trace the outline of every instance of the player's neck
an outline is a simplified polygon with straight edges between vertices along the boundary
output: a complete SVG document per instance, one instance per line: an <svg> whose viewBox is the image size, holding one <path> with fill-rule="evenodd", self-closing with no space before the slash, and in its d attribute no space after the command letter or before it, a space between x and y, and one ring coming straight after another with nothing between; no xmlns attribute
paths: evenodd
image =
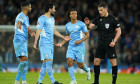
<svg viewBox="0 0 140 84"><path fill-rule="evenodd" d="M52 15L48 12L44 14L47 18L50 18L51 16Z"/></svg>
<svg viewBox="0 0 140 84"><path fill-rule="evenodd" d="M22 11L25 15L26 16L28 14L26 10L22 10Z"/></svg>
<svg viewBox="0 0 140 84"><path fill-rule="evenodd" d="M71 20L71 23L74 24L78 21L76 18L75 20Z"/></svg>

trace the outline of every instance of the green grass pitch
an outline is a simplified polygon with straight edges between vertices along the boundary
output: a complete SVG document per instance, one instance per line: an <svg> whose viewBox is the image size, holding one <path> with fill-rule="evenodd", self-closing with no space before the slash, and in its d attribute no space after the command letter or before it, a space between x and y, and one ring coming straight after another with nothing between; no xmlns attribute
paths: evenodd
<svg viewBox="0 0 140 84"><path fill-rule="evenodd" d="M140 75L136 74L118 74L118 77L117 84L140 84ZM0 72L0 84L14 84L15 79L16 75L16 73L4 73ZM91 84L94 80L94 75L92 72L92 76L91 80L87 81L86 79L86 75L85 73L81 74L80 73L76 73L75 76L78 84ZM56 80L63 83L64 84L69 84L70 80L71 82L70 77L68 73L54 73L54 76ZM36 83L38 79L39 73L35 72L34 73L28 72L27 75L27 80L28 84L36 84ZM111 81L112 81L112 77L111 74L100 74L100 84L112 84ZM43 80L43 84L51 84L50 80L47 74L46 74Z"/></svg>

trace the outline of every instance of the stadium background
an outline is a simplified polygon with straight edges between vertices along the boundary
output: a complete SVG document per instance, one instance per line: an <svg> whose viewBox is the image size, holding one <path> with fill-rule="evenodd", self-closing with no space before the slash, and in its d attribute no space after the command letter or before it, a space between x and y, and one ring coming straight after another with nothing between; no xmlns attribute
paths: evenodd
<svg viewBox="0 0 140 84"><path fill-rule="evenodd" d="M140 73L140 17L140 10L139 12L140 1L138 0L106 0L106 1L109 6L109 13L112 14L117 17L121 24L122 34L120 38L116 44L116 50L118 57L119 72L122 73ZM14 26L15 19L18 13L21 11L20 6L20 0L0 0L0 71L5 72L15 72L18 65L19 61L15 56L13 46ZM98 0L55 0L56 6L56 12L55 17L56 23L56 27L64 36L65 34L64 25L67 23L64 16L66 15L66 11L74 7L78 9L82 18L82 21L85 17L89 17L89 19L94 19L98 14L97 6ZM65 56L66 56L67 44L64 47L60 48L54 47L54 71L57 72L65 72L67 69L66 61ZM93 68L93 58L95 51L98 35L96 31L90 31L90 37L86 42L86 51L87 51L85 59L86 65L87 63L92 70ZM32 46L33 46L33 44L34 38L29 37L29 44L28 48L29 54L29 70L33 72L35 71L39 71L40 65L41 67L40 55L39 51L35 51ZM30 24L33 30L35 29L35 26L37 22L37 18L42 14L44 13L43 8L43 0L33 0L32 5L32 11L30 15L29 13ZM111 68L109 63L107 59L103 60L102 61L101 72L106 72ZM62 39L55 37L54 42L55 43L60 42ZM75 64L76 72L82 72L78 70L76 65Z"/></svg>

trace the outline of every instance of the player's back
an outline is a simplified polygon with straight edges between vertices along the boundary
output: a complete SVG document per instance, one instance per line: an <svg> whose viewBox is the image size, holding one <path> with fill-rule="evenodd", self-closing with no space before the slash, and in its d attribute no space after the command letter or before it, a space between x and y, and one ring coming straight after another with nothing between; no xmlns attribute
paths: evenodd
<svg viewBox="0 0 140 84"><path fill-rule="evenodd" d="M66 34L67 32L70 36L71 40L69 41L69 45L72 46L77 46L75 43L75 41L80 41L84 36L83 32L87 32L87 29L85 27L87 26L81 21L76 22L75 24L71 24L71 22L68 22L65 27L66 29ZM81 44L78 45L84 45L83 41Z"/></svg>
<svg viewBox="0 0 140 84"><path fill-rule="evenodd" d="M50 16L52 17L48 18L44 15L43 15L39 17L37 25L37 29L41 29L40 37L39 44L42 45L44 44L53 45L53 41L54 31L54 21L55 23L54 17Z"/></svg>
<svg viewBox="0 0 140 84"><path fill-rule="evenodd" d="M28 37L28 30L29 24L29 20L28 16L24 16L26 15L22 12L18 14L15 21L15 30L14 41L27 41ZM20 21L22 24L22 26L20 30L17 26L17 22Z"/></svg>

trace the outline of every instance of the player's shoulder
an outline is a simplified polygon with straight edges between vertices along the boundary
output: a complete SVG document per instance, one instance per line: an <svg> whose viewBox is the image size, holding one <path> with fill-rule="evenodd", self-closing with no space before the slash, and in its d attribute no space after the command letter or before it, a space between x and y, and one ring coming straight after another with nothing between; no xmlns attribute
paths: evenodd
<svg viewBox="0 0 140 84"><path fill-rule="evenodd" d="M40 20L44 20L45 16L43 15L42 15L37 19Z"/></svg>
<svg viewBox="0 0 140 84"><path fill-rule="evenodd" d="M84 22L80 20L78 20L78 23L82 24L80 23L84 24Z"/></svg>
<svg viewBox="0 0 140 84"><path fill-rule="evenodd" d="M17 16L17 18L24 18L25 17L24 13L20 12Z"/></svg>
<svg viewBox="0 0 140 84"><path fill-rule="evenodd" d="M21 16L25 16L23 12L21 12L17 15Z"/></svg>
<svg viewBox="0 0 140 84"><path fill-rule="evenodd" d="M79 20L78 23L80 25L85 25L85 23L84 22Z"/></svg>
<svg viewBox="0 0 140 84"><path fill-rule="evenodd" d="M24 21L25 19L24 20L25 16L24 13L20 12L17 16L16 18L16 22L17 20L20 21Z"/></svg>
<svg viewBox="0 0 140 84"><path fill-rule="evenodd" d="M67 22L65 26L67 26L71 24L71 22Z"/></svg>
<svg viewBox="0 0 140 84"><path fill-rule="evenodd" d="M51 18L52 19L54 20L54 17L52 15Z"/></svg>

